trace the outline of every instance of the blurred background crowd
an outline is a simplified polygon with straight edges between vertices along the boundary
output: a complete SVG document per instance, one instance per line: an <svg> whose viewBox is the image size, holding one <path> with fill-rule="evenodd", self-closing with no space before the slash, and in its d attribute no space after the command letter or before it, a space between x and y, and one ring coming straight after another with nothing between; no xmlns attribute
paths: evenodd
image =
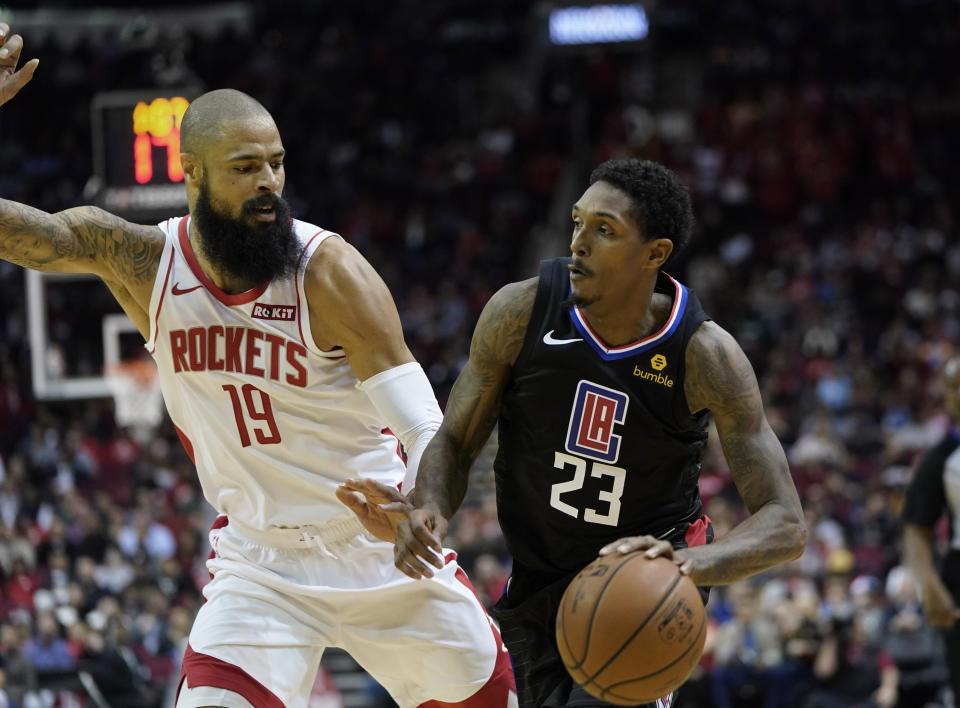
<svg viewBox="0 0 960 708"><path fill-rule="evenodd" d="M470 332L485 301L504 283L534 275L537 259L566 253L570 210L594 164L618 155L655 159L679 173L692 192L698 222L691 250L670 271L694 289L713 318L737 337L758 373L768 416L786 450L805 508L811 543L802 559L750 582L712 591L711 630L702 663L680 698L687 708L915 707L951 705L940 638L925 622L915 582L903 566L899 510L914 463L950 426L934 373L960 341L960 176L954 166L960 154L960 4L943 0L772 0L768 2L676 0L648 6L650 37L632 45L551 48L544 32L546 6L512 0L375 0L231 4L243 19L216 26L144 14L116 30L46 24L23 27L27 57L42 59L35 81L0 112L0 194L52 212L83 203L91 171L90 100L96 91L184 85L239 88L258 98L274 114L287 150L287 196L296 216L339 232L379 269L398 303L409 345L427 371L442 404L468 352ZM201 598L212 512L201 497L192 468L168 422L146 437L116 425L112 400L35 401L26 333L24 271L0 261L0 695L7 706L169 706L188 629ZM486 603L496 601L511 567L497 523L489 452L477 463L470 493L448 539ZM98 373L102 353L82 343L101 323L69 297L50 297L47 332L76 373ZM719 536L745 515L716 444L705 458L700 492ZM314 706L386 704L374 686L337 671L319 676ZM46 2L44 8L67 11L70 3ZM935 537L946 547L945 523Z"/></svg>

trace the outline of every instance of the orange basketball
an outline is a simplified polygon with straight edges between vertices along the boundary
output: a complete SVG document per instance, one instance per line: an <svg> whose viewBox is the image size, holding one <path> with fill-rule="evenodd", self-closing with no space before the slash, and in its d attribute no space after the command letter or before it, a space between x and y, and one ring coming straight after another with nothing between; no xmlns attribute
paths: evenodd
<svg viewBox="0 0 960 708"><path fill-rule="evenodd" d="M560 656L573 679L592 695L602 700L619 705L633 705L652 702L676 689L688 678L700 659L706 636L706 612L698 590L690 578L681 574L673 562L664 558L647 559L642 551L628 554L599 557L581 571L568 586L562 598L556 620L556 635Z"/></svg>

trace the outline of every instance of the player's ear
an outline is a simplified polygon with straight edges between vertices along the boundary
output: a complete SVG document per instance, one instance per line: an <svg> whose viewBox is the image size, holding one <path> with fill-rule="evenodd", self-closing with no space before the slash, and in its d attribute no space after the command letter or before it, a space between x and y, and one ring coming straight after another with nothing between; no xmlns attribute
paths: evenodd
<svg viewBox="0 0 960 708"><path fill-rule="evenodd" d="M203 173L203 169L202 162L192 153L185 152L180 154L181 164L184 172L184 176L188 184L198 182L202 179Z"/></svg>
<svg viewBox="0 0 960 708"><path fill-rule="evenodd" d="M648 245L648 259L645 266L659 269L666 262L673 250L673 241L667 238L651 239Z"/></svg>

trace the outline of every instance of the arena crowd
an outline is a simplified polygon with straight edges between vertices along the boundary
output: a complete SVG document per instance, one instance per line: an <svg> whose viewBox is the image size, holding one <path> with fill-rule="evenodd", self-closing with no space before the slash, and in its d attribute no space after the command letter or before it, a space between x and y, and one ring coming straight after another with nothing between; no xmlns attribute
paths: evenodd
<svg viewBox="0 0 960 708"><path fill-rule="evenodd" d="M758 373L769 419L783 443L806 510L810 544L802 559L751 582L712 590L711 629L702 664L681 695L681 707L823 708L853 706L916 708L951 705L940 637L924 620L916 584L902 562L899 511L915 462L950 426L935 373L960 344L960 180L954 167L960 148L960 5L933 1L718 3L683 0L652 9L649 46L553 51L533 28L540 18L531 5L505 0L251 3L252 27L205 33L186 25L63 41L54 30L26 38L26 56L42 58L36 80L0 114L0 195L54 211L82 203L91 165L89 105L95 92L163 85L232 86L254 95L273 112L287 148L287 195L297 216L339 232L379 268L398 303L408 343L427 371L442 404L468 352L470 332L485 301L504 283L534 274L536 259L565 253L569 207L593 165L616 155L654 158L678 172L691 189L698 220L693 247L672 273L697 291L708 313L739 339ZM169 706L188 629L201 599L212 511L202 499L191 465L168 423L145 439L116 424L111 400L38 401L32 393L23 270L0 261L0 706L88 705L83 682L90 676L111 706ZM490 453L478 462L470 495L448 539L485 602L495 602L511 569L496 518ZM76 344L101 324L65 298L50 299L47 331L77 373L97 373L102 352ZM709 446L700 491L718 536L745 514L716 445ZM945 548L946 524L936 534Z"/></svg>

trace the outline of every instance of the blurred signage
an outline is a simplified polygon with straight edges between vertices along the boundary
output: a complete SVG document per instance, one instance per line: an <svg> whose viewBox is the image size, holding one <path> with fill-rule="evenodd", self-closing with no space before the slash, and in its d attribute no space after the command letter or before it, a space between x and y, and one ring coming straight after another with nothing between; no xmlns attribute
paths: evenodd
<svg viewBox="0 0 960 708"><path fill-rule="evenodd" d="M641 4L615 5L605 4L583 7L558 8L551 11L549 17L549 34L551 43L555 45L569 45L626 42L643 40L649 33L649 24L646 12Z"/></svg>

